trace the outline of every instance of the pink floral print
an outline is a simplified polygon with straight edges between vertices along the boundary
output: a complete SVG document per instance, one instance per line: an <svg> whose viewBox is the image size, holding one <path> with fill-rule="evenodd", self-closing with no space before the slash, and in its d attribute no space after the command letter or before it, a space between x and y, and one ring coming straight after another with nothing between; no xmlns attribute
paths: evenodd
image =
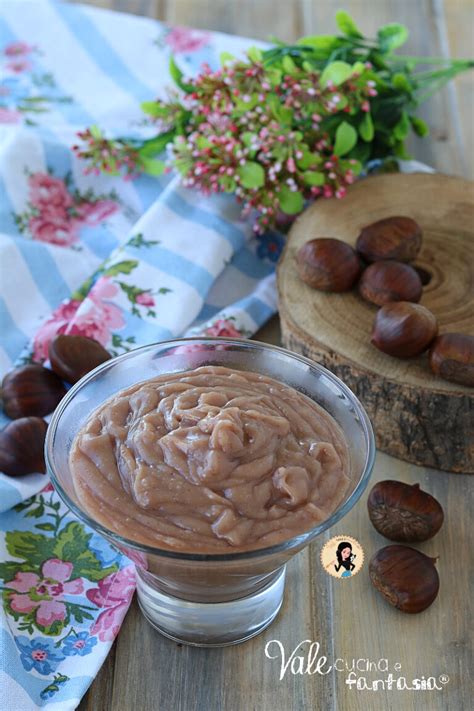
<svg viewBox="0 0 474 711"><path fill-rule="evenodd" d="M230 320L224 319L219 319L213 324L209 327L205 329L205 335L219 337L233 337L242 338L242 333L236 329L234 324Z"/></svg>
<svg viewBox="0 0 474 711"><path fill-rule="evenodd" d="M33 343L33 359L38 362L43 362L48 359L48 347L50 342L56 335L65 333L76 312L81 304L81 301L73 299L60 305L40 328L36 334Z"/></svg>
<svg viewBox="0 0 474 711"><path fill-rule="evenodd" d="M119 289L109 277L103 276L96 282L86 298L82 303L76 314L73 322L65 331L70 334L86 336L95 339L105 347L110 340L112 331L121 329L125 324L121 309L111 301L119 293Z"/></svg>
<svg viewBox="0 0 474 711"><path fill-rule="evenodd" d="M11 42L0 49L0 124L9 124L27 122L30 126L36 124L35 119L47 119L48 112L53 104L63 104L72 102L72 98L61 94L52 74L43 70L38 62L38 56L42 53L38 48L22 41Z"/></svg>
<svg viewBox="0 0 474 711"><path fill-rule="evenodd" d="M7 584L8 588L16 591L10 598L10 605L13 611L22 614L29 613L35 611L36 623L42 626L49 627L56 621L64 620L66 616L66 606L63 601L64 595L76 595L82 593L84 588L82 580L78 578L70 580L73 567L72 563L53 558L44 562L41 568L41 578L38 574L31 572L17 572L14 579Z"/></svg>
<svg viewBox="0 0 474 711"><path fill-rule="evenodd" d="M127 611L135 589L135 579L134 566L131 565L111 574L99 581L98 587L87 591L87 598L99 608L104 608L104 611L100 613L91 629L90 634L97 635L100 641L112 641L117 635L124 617Z"/></svg>
<svg viewBox="0 0 474 711"><path fill-rule="evenodd" d="M171 49L175 53L193 52L198 50L205 46L209 41L210 33L186 27L176 26L167 33L164 39L165 42Z"/></svg>
<svg viewBox="0 0 474 711"><path fill-rule="evenodd" d="M14 124L18 123L21 119L22 114L18 111L0 106L0 124Z"/></svg>
<svg viewBox="0 0 474 711"><path fill-rule="evenodd" d="M16 215L15 220L21 232L28 232L33 239L43 242L60 246L71 246L79 240L80 229L85 226L96 226L104 222L118 211L119 207L116 199L110 196L97 197L89 193L83 195L77 191L69 190L65 180L42 172L38 172L30 175L28 179L29 197L27 208L24 212Z"/></svg>
<svg viewBox="0 0 474 711"><path fill-rule="evenodd" d="M34 50L34 47L22 41L14 41L5 46L3 51L6 56L11 57L15 57L24 55L28 54Z"/></svg>

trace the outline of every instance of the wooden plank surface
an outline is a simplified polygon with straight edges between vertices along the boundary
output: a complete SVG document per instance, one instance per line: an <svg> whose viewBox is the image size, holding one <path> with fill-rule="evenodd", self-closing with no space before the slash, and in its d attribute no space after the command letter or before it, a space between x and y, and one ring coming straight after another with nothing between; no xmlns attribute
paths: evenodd
<svg viewBox="0 0 474 711"><path fill-rule="evenodd" d="M79 708L83 711L215 711L299 711L309 709L328 711L464 711L472 707L472 630L473 609L470 573L474 567L469 540L470 512L474 506L472 481L467 477L416 467L378 453L373 481L390 478L419 483L437 497L445 509L446 523L436 538L418 547L429 555L439 556L440 596L431 608L418 616L407 616L389 607L370 586L366 569L344 584L325 575L318 560L324 540L315 542L290 563L284 606L275 623L260 636L240 646L217 650L195 649L177 645L158 634L144 621L134 601L116 643ZM211 0L95 0L89 4L145 15L169 22L266 39L272 34L289 41L304 34L333 32L335 10L343 5L367 32L390 20L404 22L410 29L409 53L463 57L473 56L474 3L470 0L353 0ZM320 642L323 653L351 664L353 659L388 660L391 669L396 662L402 667L395 675L412 679L447 674L450 680L441 691L358 691L345 684L346 673L340 672L325 676L290 675L279 681L279 667L264 656L265 643L279 638L289 654L304 638ZM422 109L432 128L431 138L411 144L415 156L442 171L474 178L473 147L474 84L472 76L464 75ZM360 541L368 558L387 542L371 527L366 514L366 494L353 511L324 537L347 533ZM274 318L257 336L266 342L279 343L278 318ZM369 681L387 676L383 672L364 674Z"/></svg>

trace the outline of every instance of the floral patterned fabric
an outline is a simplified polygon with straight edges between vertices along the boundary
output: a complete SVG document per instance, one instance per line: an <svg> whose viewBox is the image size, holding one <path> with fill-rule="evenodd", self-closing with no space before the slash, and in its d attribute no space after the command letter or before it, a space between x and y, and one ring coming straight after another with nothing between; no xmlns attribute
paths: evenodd
<svg viewBox="0 0 474 711"><path fill-rule="evenodd" d="M221 51L237 54L250 45L248 40L180 27L166 27L156 22L90 8L45 1L4 0L0 21L0 377L13 366L30 361L48 364L48 345L57 333L79 334L95 338L115 355L145 344L187 334L249 338L275 311L274 266L284 242L279 234L253 236L250 225L241 221L237 204L231 198L207 198L179 187L173 175L132 181L87 173L71 149L78 131L97 122L111 133L148 134L151 127L143 124L139 103L167 91L169 55L173 54L185 73L194 73L204 61L214 66ZM3 601L0 618L0 676L2 683L1 710L27 711L49 705L62 711L75 708L98 670L119 630L135 590L134 562L140 553L125 557L67 510L43 474L11 479L0 472L0 571Z"/></svg>

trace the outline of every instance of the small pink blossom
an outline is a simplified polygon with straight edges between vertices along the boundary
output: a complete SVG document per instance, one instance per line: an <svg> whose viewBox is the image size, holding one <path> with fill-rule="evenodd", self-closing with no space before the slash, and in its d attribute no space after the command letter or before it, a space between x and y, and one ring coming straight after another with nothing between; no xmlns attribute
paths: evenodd
<svg viewBox="0 0 474 711"><path fill-rule="evenodd" d="M77 241L78 237L78 224L60 212L52 212L46 211L38 217L34 217L29 220L28 226L33 238L43 242L63 246L69 246Z"/></svg>
<svg viewBox="0 0 474 711"><path fill-rule="evenodd" d="M118 205L112 200L101 200L94 202L83 202L76 206L79 217L79 221L84 222L89 225L94 226L101 224L118 211Z"/></svg>
<svg viewBox="0 0 474 711"><path fill-rule="evenodd" d="M105 346L110 340L112 331L122 328L125 324L121 310L117 305L105 300L113 298L119 293L118 287L107 277L101 277L95 284L78 310L73 321L67 329L67 333L73 335L83 335L94 339Z"/></svg>
<svg viewBox="0 0 474 711"><path fill-rule="evenodd" d="M145 307L151 307L155 306L155 302L153 298L150 294L146 292L142 292L136 296L135 301L138 304Z"/></svg>
<svg viewBox="0 0 474 711"><path fill-rule="evenodd" d="M21 112L14 110L6 108L0 107L0 124L13 124L17 123L21 121L22 116Z"/></svg>
<svg viewBox="0 0 474 711"><path fill-rule="evenodd" d="M232 322L228 320L224 319L220 319L213 324L205 330L206 335L212 336L223 337L234 337L241 338L242 334L237 330Z"/></svg>
<svg viewBox="0 0 474 711"><path fill-rule="evenodd" d="M98 616L90 631L90 635L97 635L101 641L112 641L117 635L132 598L135 588L135 577L134 566L131 565L109 575L99 582L97 588L91 589L86 592L87 598L99 608L106 608Z"/></svg>
<svg viewBox="0 0 474 711"><path fill-rule="evenodd" d="M6 68L14 73L19 74L31 70L32 66L30 61L26 59L18 59L13 61L6 64Z"/></svg>
<svg viewBox="0 0 474 711"><path fill-rule="evenodd" d="M84 589L81 577L69 581L73 568L72 563L53 558L43 563L41 570L41 578L38 574L31 572L17 572L14 579L6 583L7 588L15 591L9 598L11 609L18 613L25 614L35 611L36 623L47 628L56 621L64 620L66 616L66 606L63 601L65 595L74 595L82 593Z"/></svg>
<svg viewBox="0 0 474 711"><path fill-rule="evenodd" d="M73 202L71 195L69 193L63 180L52 176L47 173L38 172L29 176L30 199L31 203L40 210L50 206L66 208L71 206Z"/></svg>
<svg viewBox="0 0 474 711"><path fill-rule="evenodd" d="M177 26L172 29L166 34L165 43L171 48L174 53L187 52L193 52L198 50L205 46L208 43L210 35L209 33L190 28Z"/></svg>
<svg viewBox="0 0 474 711"><path fill-rule="evenodd" d="M15 41L8 44L4 49L4 55L11 57L28 54L33 51L34 47L22 41Z"/></svg>
<svg viewBox="0 0 474 711"><path fill-rule="evenodd" d="M53 313L49 319L42 325L36 334L33 345L33 359L38 362L44 362L48 357L48 350L50 341L58 334L65 333L70 323L79 307L81 302L77 300L70 300L65 303L60 305Z"/></svg>

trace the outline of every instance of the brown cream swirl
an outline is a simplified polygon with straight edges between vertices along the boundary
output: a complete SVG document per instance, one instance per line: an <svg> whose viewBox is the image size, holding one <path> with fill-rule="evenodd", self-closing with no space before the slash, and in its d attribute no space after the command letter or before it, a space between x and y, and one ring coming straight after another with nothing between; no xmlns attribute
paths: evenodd
<svg viewBox="0 0 474 711"><path fill-rule="evenodd" d="M347 445L341 430L329 414L303 394L270 378L255 373L210 366L183 373L169 374L146 381L120 392L93 413L74 441L70 461L75 488L81 503L94 519L126 538L157 547L181 551L218 553L264 547L283 541L311 528L328 517L342 500L349 484L349 457Z"/></svg>

